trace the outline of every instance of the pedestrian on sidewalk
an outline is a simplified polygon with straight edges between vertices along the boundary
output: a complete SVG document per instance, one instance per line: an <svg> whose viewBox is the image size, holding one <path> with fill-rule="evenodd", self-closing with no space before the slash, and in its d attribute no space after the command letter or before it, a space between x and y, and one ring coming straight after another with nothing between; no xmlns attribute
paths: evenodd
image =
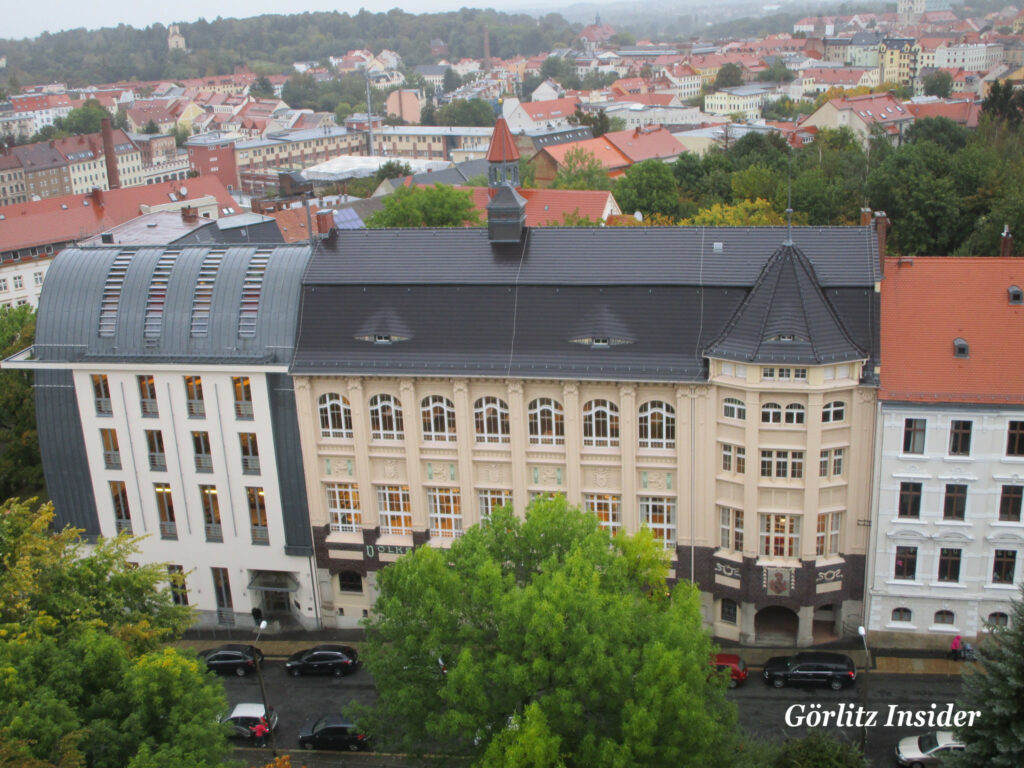
<svg viewBox="0 0 1024 768"><path fill-rule="evenodd" d="M256 747L267 747L267 735L269 731L266 718L262 716L259 721L250 729L256 742Z"/></svg>
<svg viewBox="0 0 1024 768"><path fill-rule="evenodd" d="M961 660L963 656L962 649L962 640L960 635L956 635L951 642L950 651L950 655L951 659L957 661Z"/></svg>

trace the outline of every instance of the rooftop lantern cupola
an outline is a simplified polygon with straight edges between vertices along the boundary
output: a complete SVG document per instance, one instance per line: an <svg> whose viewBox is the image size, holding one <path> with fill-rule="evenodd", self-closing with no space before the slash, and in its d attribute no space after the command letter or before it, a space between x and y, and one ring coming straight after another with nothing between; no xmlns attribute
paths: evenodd
<svg viewBox="0 0 1024 768"><path fill-rule="evenodd" d="M519 164L520 154L506 122L504 118L499 118L496 122L487 156L489 165L488 174L488 185L492 190L507 183L516 189L520 186Z"/></svg>

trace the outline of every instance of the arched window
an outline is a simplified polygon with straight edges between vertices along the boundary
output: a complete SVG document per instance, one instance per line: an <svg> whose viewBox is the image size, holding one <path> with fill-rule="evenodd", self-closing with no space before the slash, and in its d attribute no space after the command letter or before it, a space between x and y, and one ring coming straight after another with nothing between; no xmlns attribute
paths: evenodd
<svg viewBox="0 0 1024 768"><path fill-rule="evenodd" d="M673 406L660 401L650 401L643 404L639 410L639 448L675 448L675 419Z"/></svg>
<svg viewBox="0 0 1024 768"><path fill-rule="evenodd" d="M724 417L740 420L745 420L746 416L746 409L744 401L734 398L726 398L723 403L723 413Z"/></svg>
<svg viewBox="0 0 1024 768"><path fill-rule="evenodd" d="M912 612L910 609L903 607L899 607L892 610L892 622L911 622L912 618Z"/></svg>
<svg viewBox="0 0 1024 768"><path fill-rule="evenodd" d="M556 400L549 398L537 398L530 402L528 407L529 421L529 438L531 444L542 445L564 445L564 413L561 404Z"/></svg>
<svg viewBox="0 0 1024 768"><path fill-rule="evenodd" d="M421 411L424 441L456 441L455 410L451 400L439 395L431 395L423 399L421 403Z"/></svg>
<svg viewBox="0 0 1024 768"><path fill-rule="evenodd" d="M496 443L508 443L510 439L510 432L508 406L505 402L496 397L488 396L477 399L474 405L476 436L477 442Z"/></svg>
<svg viewBox="0 0 1024 768"><path fill-rule="evenodd" d="M934 624L944 624L951 625L955 623L955 617L953 612L946 610L940 610L935 613L934 618Z"/></svg>
<svg viewBox="0 0 1024 768"><path fill-rule="evenodd" d="M782 408L778 403L771 402L763 404L761 411L761 423L778 424L782 422Z"/></svg>
<svg viewBox="0 0 1024 768"><path fill-rule="evenodd" d="M987 622L988 624L995 627L1007 627L1009 623L1009 618L1007 614L1002 612L994 612L988 615Z"/></svg>
<svg viewBox="0 0 1024 768"><path fill-rule="evenodd" d="M348 400L336 393L327 393L319 397L318 403L321 433L321 438L352 438L352 419Z"/></svg>
<svg viewBox="0 0 1024 768"><path fill-rule="evenodd" d="M398 399L390 395L383 394L373 396L370 400L371 438L379 440L402 440L404 431L401 405Z"/></svg>
<svg viewBox="0 0 1024 768"><path fill-rule="evenodd" d="M822 414L822 423L828 423L841 422L845 420L845 403L842 401L833 401L828 403L823 407Z"/></svg>
<svg viewBox="0 0 1024 768"><path fill-rule="evenodd" d="M583 410L583 442L585 446L598 446L613 447L619 445L619 419L617 405L601 398L586 403Z"/></svg>
<svg viewBox="0 0 1024 768"><path fill-rule="evenodd" d="M785 424L805 424L805 409L803 405L799 404L791 404L786 406L785 413Z"/></svg>

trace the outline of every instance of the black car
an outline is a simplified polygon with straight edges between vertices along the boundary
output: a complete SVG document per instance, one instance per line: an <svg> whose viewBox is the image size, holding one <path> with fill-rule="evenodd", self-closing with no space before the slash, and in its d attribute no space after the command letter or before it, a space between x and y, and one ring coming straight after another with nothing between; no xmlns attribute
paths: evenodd
<svg viewBox="0 0 1024 768"><path fill-rule="evenodd" d="M299 676L303 674L332 674L337 677L354 672L358 664L358 653L354 648L344 645L319 645L294 653L285 663L285 668L292 676Z"/></svg>
<svg viewBox="0 0 1024 768"><path fill-rule="evenodd" d="M365 734L360 733L354 723L339 714L329 714L307 721L299 732L298 740L301 747L307 749L346 749L352 751L366 750L370 748L369 739Z"/></svg>
<svg viewBox="0 0 1024 768"><path fill-rule="evenodd" d="M777 688L781 688L788 684L795 685L826 685L834 690L838 690L853 683L856 678L856 671L854 663L850 657L841 654L820 652L806 652L787 657L773 657L765 664L763 674L764 680Z"/></svg>
<svg viewBox="0 0 1024 768"><path fill-rule="evenodd" d="M232 672L239 676L244 676L251 672L255 672L257 663L262 662L264 655L259 649L252 645L228 644L202 651L197 655L205 661L207 670L219 673L228 673Z"/></svg>

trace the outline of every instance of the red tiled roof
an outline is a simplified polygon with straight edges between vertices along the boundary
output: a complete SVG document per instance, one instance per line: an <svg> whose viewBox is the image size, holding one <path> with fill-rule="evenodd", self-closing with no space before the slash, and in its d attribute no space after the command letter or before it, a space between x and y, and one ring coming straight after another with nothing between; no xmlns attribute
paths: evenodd
<svg viewBox="0 0 1024 768"><path fill-rule="evenodd" d="M905 106L916 119L932 117L944 117L966 127L977 127L982 107L980 103L969 101L958 102L908 103Z"/></svg>
<svg viewBox="0 0 1024 768"><path fill-rule="evenodd" d="M603 135L610 142L633 163L654 158L673 158L681 154L686 150L674 135L662 126L647 126L639 129L610 132Z"/></svg>
<svg viewBox="0 0 1024 768"><path fill-rule="evenodd" d="M606 170L622 169L631 165L631 161L605 137L603 136L598 138L584 140L545 147L542 151L548 153L556 162L559 166L564 165L566 155L571 151L581 149L593 155Z"/></svg>
<svg viewBox="0 0 1024 768"><path fill-rule="evenodd" d="M305 242L309 240L309 231L307 227L307 215L304 207L290 208L265 214L274 218L286 243ZM310 202L309 209L310 223L316 229L316 218L318 206Z"/></svg>
<svg viewBox="0 0 1024 768"><path fill-rule="evenodd" d="M834 98L829 102L836 108L842 110L848 109L854 111L865 121L879 123L885 125L904 120L912 120L913 116L902 103L890 93L878 93L847 97Z"/></svg>
<svg viewBox="0 0 1024 768"><path fill-rule="evenodd" d="M494 130L487 155L487 160L492 163L511 162L520 158L520 154L506 122L504 118L498 118L495 123Z"/></svg>
<svg viewBox="0 0 1024 768"><path fill-rule="evenodd" d="M562 119L574 114L581 102L576 98L562 98L558 99L535 102L521 102L521 106L531 119L538 122L554 119Z"/></svg>
<svg viewBox="0 0 1024 768"><path fill-rule="evenodd" d="M903 260L886 259L881 299L881 355L882 361L880 399L933 402L1024 403L1024 367L1015 363L1024 344L1024 305L1008 304L1008 287L1024 287L1024 258L917 257ZM969 357L954 357L954 340L960 338L969 344Z"/></svg>
<svg viewBox="0 0 1024 768"><path fill-rule="evenodd" d="M641 93L639 94L613 94L610 100L612 102L642 104L654 106L670 106L676 98L674 93L661 94L657 93Z"/></svg>
<svg viewBox="0 0 1024 768"><path fill-rule="evenodd" d="M577 215L595 221L601 220L613 194L607 191L578 190L536 189L517 189L520 195L526 199L526 225L531 227L536 226L553 226L563 224L566 215ZM486 207L491 197L489 188L483 187L471 188L474 205L481 214L482 220L486 220Z"/></svg>

